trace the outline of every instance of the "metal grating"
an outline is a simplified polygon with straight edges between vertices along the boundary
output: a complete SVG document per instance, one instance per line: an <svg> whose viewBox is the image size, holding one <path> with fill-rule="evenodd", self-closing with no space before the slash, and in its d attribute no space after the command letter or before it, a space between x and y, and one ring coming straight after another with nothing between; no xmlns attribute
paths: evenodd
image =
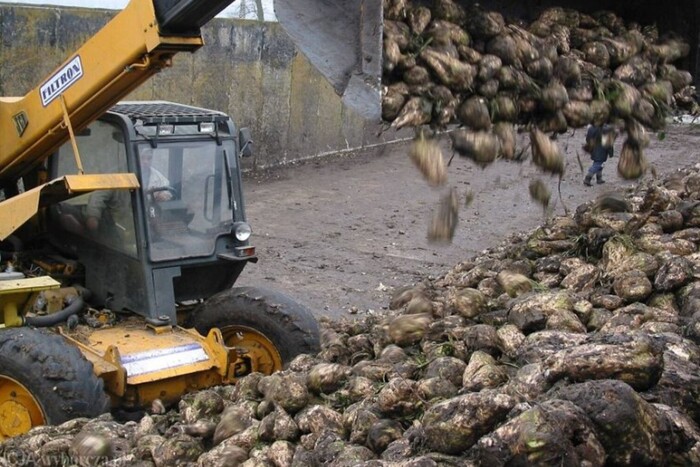
<svg viewBox="0 0 700 467"><path fill-rule="evenodd" d="M153 101L155 102L128 102L120 103L109 109L113 112L125 115L133 121L140 120L145 123L187 123L212 122L227 119L226 115L220 112L169 102Z"/></svg>

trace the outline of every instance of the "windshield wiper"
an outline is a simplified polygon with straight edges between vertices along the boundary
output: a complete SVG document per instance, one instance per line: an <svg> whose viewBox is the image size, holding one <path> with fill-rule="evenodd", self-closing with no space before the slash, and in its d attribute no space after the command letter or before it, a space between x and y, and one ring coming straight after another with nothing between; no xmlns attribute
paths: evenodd
<svg viewBox="0 0 700 467"><path fill-rule="evenodd" d="M231 168L230 169L228 154L226 149L223 149L224 166L224 171L226 178L226 186L227 190L228 200L229 209L233 209L232 181Z"/></svg>

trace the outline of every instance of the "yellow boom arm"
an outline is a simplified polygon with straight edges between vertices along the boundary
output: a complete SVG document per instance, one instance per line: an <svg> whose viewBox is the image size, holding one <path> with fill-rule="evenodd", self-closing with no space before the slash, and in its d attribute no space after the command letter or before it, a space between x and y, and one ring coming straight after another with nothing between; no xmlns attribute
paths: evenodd
<svg viewBox="0 0 700 467"><path fill-rule="evenodd" d="M202 46L203 42L198 27L191 28L188 34L167 34L159 24L153 0L132 0L129 4L49 76L22 98L0 98L0 182L6 184L25 174L69 139L69 129L65 119L66 115L75 131L82 129L151 76L163 68L170 66L172 56L179 51L193 51ZM185 4L211 8L212 0L176 1L178 5Z"/></svg>

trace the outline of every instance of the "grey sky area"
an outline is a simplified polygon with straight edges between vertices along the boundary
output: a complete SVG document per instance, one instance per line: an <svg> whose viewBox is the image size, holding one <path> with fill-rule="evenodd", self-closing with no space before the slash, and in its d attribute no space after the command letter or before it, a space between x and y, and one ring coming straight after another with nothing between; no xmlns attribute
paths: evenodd
<svg viewBox="0 0 700 467"><path fill-rule="evenodd" d="M50 5L71 6L92 8L115 9L122 9L128 2L128 0L102 0L98 1L94 0L3 0L0 4L5 3L40 5ZM250 19L258 19L258 10L255 0L238 0L226 9L218 16ZM273 0L259 0L262 5L263 19L266 21L276 21L273 8Z"/></svg>

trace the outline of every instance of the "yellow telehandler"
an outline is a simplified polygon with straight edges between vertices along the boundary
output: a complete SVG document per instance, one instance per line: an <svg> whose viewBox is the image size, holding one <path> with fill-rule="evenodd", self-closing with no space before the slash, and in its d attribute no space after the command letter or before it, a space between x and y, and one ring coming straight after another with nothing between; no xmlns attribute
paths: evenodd
<svg viewBox="0 0 700 467"><path fill-rule="evenodd" d="M22 97L0 97L0 258L0 441L43 424L57 424L75 417L92 417L109 410L140 410L157 399L170 404L189 391L231 382L251 372L274 373L298 354L319 350L319 326L309 310L281 293L250 287L232 287L248 261L257 261L245 215L239 158L251 152L251 135L221 112L168 102L121 102L126 95L154 74L170 66L177 52L192 52L203 46L200 28L233 1L229 0L133 0L44 80ZM329 76L339 93L357 104L362 93L377 116L379 107L379 68L370 71L372 79L356 81L363 72L346 63L325 71L340 69L340 75ZM330 23L342 24L354 62L358 63L360 16ZM325 20L289 13L286 21L311 32ZM294 9L294 1L279 4L281 16ZM381 31L375 29L375 52L379 54ZM377 14L372 20L381 23L381 4ZM332 56L346 59L335 49Z"/></svg>

